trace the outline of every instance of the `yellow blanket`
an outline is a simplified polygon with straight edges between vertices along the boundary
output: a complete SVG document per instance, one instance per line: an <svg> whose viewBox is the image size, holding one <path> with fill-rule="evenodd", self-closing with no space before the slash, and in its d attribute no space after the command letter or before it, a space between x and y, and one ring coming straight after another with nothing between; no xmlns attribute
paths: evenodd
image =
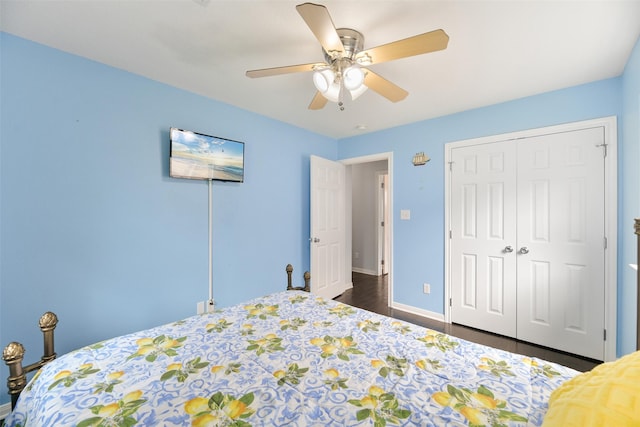
<svg viewBox="0 0 640 427"><path fill-rule="evenodd" d="M544 420L543 427L595 426L636 427L640 426L640 351L628 355L614 362L605 363L596 367L591 371L581 374L569 380L553 392L549 401L549 408Z"/></svg>

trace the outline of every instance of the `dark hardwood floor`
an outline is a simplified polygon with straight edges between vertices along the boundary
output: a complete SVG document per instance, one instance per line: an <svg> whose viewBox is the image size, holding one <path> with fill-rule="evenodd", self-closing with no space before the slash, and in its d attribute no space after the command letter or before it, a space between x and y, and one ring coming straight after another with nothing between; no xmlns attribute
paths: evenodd
<svg viewBox="0 0 640 427"><path fill-rule="evenodd" d="M590 370L600 362L528 343L498 335L459 325L446 323L390 308L387 304L388 287L387 282L387 276L372 276L353 272L353 287L334 300L428 328L470 341L516 353L539 358L561 364L580 371Z"/></svg>

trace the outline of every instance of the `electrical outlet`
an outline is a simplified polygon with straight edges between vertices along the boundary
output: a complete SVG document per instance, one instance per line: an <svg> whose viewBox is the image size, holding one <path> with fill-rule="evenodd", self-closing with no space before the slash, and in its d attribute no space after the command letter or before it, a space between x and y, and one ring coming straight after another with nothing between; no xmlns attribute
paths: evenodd
<svg viewBox="0 0 640 427"><path fill-rule="evenodd" d="M215 301L213 300L205 300L207 301L203 301L197 302L197 314L211 313L215 312Z"/></svg>
<svg viewBox="0 0 640 427"><path fill-rule="evenodd" d="M430 294L430 284L426 283L424 283L423 286L423 292L426 294Z"/></svg>

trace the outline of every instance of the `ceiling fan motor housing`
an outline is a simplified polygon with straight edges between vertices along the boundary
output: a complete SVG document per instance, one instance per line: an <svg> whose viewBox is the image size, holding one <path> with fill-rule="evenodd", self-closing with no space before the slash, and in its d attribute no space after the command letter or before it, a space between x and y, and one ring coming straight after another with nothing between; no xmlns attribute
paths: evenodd
<svg viewBox="0 0 640 427"><path fill-rule="evenodd" d="M329 53L323 50L326 62L330 64L334 62L335 60L343 58L347 59L352 62L355 60L356 54L363 50L364 42L364 38L363 34L355 30L347 28L340 28L336 30L344 48L344 52L341 56L335 52Z"/></svg>

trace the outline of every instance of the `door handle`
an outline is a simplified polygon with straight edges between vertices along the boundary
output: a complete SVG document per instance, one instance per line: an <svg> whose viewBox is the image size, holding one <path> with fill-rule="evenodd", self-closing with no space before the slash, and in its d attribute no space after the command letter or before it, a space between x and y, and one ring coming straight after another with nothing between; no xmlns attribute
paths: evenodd
<svg viewBox="0 0 640 427"><path fill-rule="evenodd" d="M520 247L519 253L522 254L527 254L529 253L529 249L526 247L522 247L521 249Z"/></svg>
<svg viewBox="0 0 640 427"><path fill-rule="evenodd" d="M509 253L513 252L513 247L511 246L506 246L503 250L504 253Z"/></svg>
<svg viewBox="0 0 640 427"><path fill-rule="evenodd" d="M310 241L314 243L319 243L320 241L320 239L315 237L311 238L309 238L309 242Z"/></svg>

